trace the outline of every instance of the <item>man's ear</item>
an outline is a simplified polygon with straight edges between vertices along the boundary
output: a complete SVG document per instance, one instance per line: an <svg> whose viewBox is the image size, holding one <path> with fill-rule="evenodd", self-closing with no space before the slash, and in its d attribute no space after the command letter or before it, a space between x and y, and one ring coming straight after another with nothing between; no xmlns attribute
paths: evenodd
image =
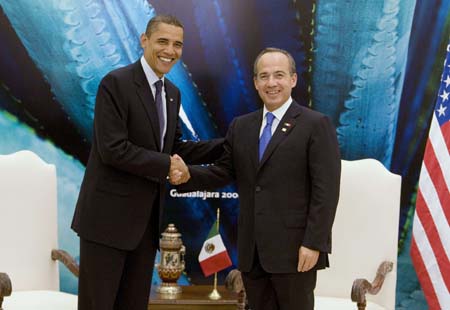
<svg viewBox="0 0 450 310"><path fill-rule="evenodd" d="M145 44L148 38L147 37L145 33L142 33L140 37L140 43L142 48L146 47L145 46Z"/></svg>
<svg viewBox="0 0 450 310"><path fill-rule="evenodd" d="M296 86L298 78L297 73L293 73L291 77L292 81L292 88L294 88Z"/></svg>

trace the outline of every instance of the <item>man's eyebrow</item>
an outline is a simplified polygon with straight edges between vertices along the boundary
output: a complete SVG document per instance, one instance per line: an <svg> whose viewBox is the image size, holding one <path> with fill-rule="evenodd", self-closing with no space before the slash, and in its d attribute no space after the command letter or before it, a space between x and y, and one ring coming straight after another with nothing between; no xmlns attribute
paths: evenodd
<svg viewBox="0 0 450 310"><path fill-rule="evenodd" d="M283 70L276 70L278 71L274 71L272 74L278 74L280 73L287 74L287 72ZM272 73L266 72L268 71L264 71L259 73L257 74L259 75L270 74Z"/></svg>

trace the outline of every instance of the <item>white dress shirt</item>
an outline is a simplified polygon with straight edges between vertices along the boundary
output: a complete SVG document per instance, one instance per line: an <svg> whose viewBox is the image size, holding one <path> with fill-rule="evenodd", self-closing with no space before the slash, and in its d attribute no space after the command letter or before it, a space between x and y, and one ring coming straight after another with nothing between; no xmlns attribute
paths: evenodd
<svg viewBox="0 0 450 310"><path fill-rule="evenodd" d="M289 99L281 106L277 109L271 112L271 113L275 116L273 121L272 123L271 132L272 136L278 126L282 118L290 106L293 100L290 96ZM266 118L266 114L269 112L265 106L264 105L263 112L263 117L262 124L260 130L259 137L261 137L262 133L267 121Z"/></svg>
<svg viewBox="0 0 450 310"><path fill-rule="evenodd" d="M160 79L155 73L152 69L148 64L143 55L140 60L147 80L148 82L153 95L154 100L155 98L156 92L156 88L154 84L156 82ZM163 85L161 93L162 100L163 106L163 112L164 124L165 124L163 132L161 136L164 138L167 130L167 111L166 96L164 84L165 83L164 76L161 79L163 81ZM161 141L161 149L164 145L164 141L165 140Z"/></svg>

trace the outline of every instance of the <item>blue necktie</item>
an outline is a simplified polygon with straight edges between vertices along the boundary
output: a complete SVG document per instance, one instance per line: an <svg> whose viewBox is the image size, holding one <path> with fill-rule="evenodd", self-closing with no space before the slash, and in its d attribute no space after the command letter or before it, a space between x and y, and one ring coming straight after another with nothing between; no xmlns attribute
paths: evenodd
<svg viewBox="0 0 450 310"><path fill-rule="evenodd" d="M155 103L157 111L158 116L160 133L161 148L162 150L164 138L163 133L164 135L165 123L163 110L164 108L162 98L162 88L163 84L162 80L159 80L154 83L156 89L155 96Z"/></svg>
<svg viewBox="0 0 450 310"><path fill-rule="evenodd" d="M266 112L266 123L259 141L259 160L261 161L262 158L265 150L271 138L272 134L271 130L272 128L272 124L275 117L272 113L268 112L267 114Z"/></svg>

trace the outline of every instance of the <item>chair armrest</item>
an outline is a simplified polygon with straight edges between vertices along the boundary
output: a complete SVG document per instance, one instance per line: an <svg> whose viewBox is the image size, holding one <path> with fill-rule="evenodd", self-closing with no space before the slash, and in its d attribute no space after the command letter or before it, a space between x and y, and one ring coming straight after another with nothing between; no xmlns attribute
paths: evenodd
<svg viewBox="0 0 450 310"><path fill-rule="evenodd" d="M6 273L0 273L0 310L4 309L2 307L3 298L11 295L12 288L11 283L11 281L9 277Z"/></svg>
<svg viewBox="0 0 450 310"><path fill-rule="evenodd" d="M59 261L64 264L69 271L77 277L79 276L79 267L74 258L69 254L66 251L62 250L53 249L51 253L51 256L52 260L56 260Z"/></svg>
<svg viewBox="0 0 450 310"><path fill-rule="evenodd" d="M246 295L240 270L234 269L230 271L225 280L225 286L227 290L234 292L238 294L238 297L237 310L243 310L245 309L246 299Z"/></svg>
<svg viewBox="0 0 450 310"><path fill-rule="evenodd" d="M385 261L380 264L377 271L376 276L372 283L365 279L356 279L353 283L351 294L351 300L357 303L358 310L365 310L366 306L366 292L373 295L377 294L380 290L384 282L387 273L393 270L393 262Z"/></svg>

